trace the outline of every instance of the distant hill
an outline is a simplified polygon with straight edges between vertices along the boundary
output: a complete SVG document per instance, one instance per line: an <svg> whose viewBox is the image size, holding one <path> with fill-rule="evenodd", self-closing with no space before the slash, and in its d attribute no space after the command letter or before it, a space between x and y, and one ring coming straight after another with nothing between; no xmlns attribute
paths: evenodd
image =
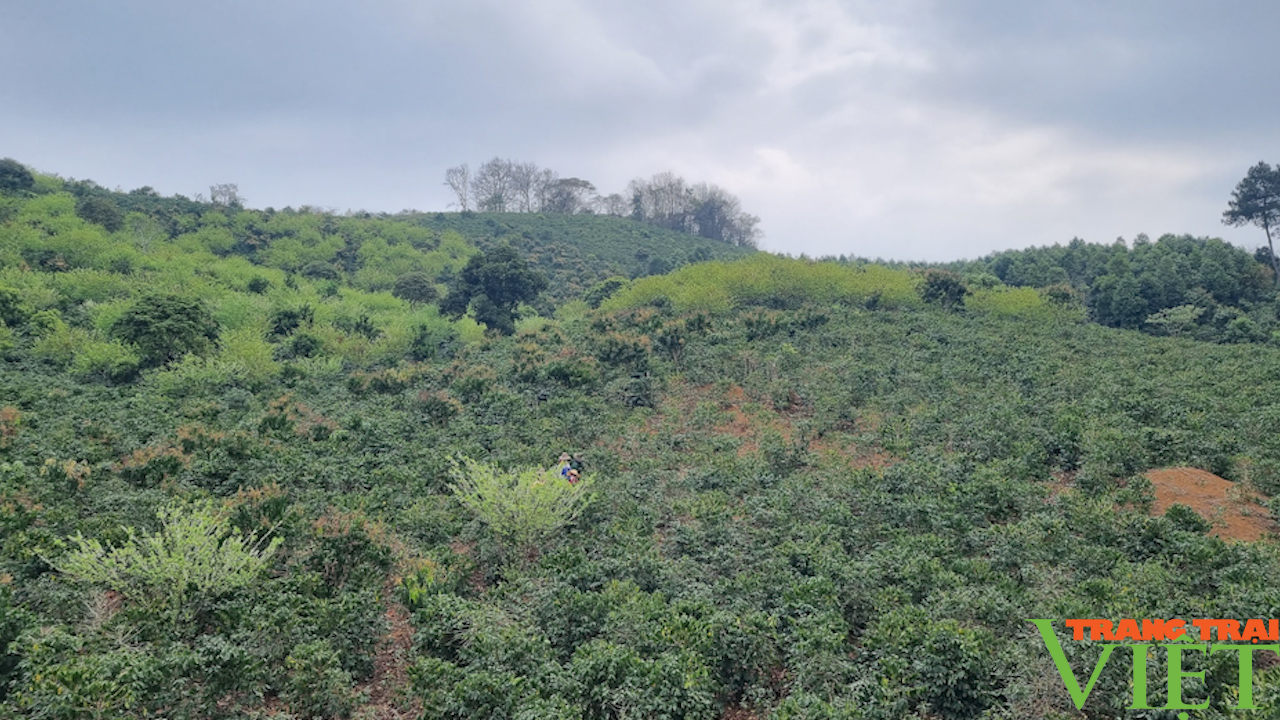
<svg viewBox="0 0 1280 720"><path fill-rule="evenodd" d="M89 180L66 180L40 174L30 195L45 196L67 193L74 198L76 215L108 231L173 239L189 234L200 234L212 227L230 234L211 249L218 255L243 255L253 262L293 272L331 274L323 265L331 266L338 276L365 290L390 289L396 269L366 266L389 259L380 250L364 251L365 239L388 244L402 273L411 264L414 271L433 272L442 286L450 282L455 263L415 262L415 256L441 245L486 250L506 241L548 276L550 307L577 298L595 283L611 276L638 277L664 273L689 263L745 256L755 250L614 216L558 213L337 213L313 207L252 209L242 205L234 185L214 186L211 199L163 196L147 186L127 192L109 190ZM0 222L17 208L17 197L0 203ZM289 263L293 256L306 262Z"/></svg>

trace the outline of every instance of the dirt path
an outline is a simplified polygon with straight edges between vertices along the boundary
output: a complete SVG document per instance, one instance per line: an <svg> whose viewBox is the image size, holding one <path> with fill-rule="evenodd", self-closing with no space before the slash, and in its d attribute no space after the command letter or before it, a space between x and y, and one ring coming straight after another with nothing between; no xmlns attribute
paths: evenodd
<svg viewBox="0 0 1280 720"><path fill-rule="evenodd" d="M420 717L422 712L421 701L409 691L408 665L412 647L413 631L408 612L395 596L394 588L385 593L387 608L385 615L389 629L379 645L375 658L374 676L360 689L369 691L369 702L358 709L354 716L359 720L407 720Z"/></svg>

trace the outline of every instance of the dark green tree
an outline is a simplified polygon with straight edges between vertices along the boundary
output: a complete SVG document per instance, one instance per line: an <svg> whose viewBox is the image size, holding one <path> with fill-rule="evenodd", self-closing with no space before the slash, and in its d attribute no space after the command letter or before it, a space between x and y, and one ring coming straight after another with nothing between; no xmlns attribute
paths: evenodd
<svg viewBox="0 0 1280 720"><path fill-rule="evenodd" d="M10 158L0 159L0 192L15 192L31 190L34 186L34 177L30 171L20 163Z"/></svg>
<svg viewBox="0 0 1280 720"><path fill-rule="evenodd" d="M407 301L411 303L424 304L436 302L439 298L439 293L432 278L423 272L412 272L401 276L397 279L391 293L396 297Z"/></svg>
<svg viewBox="0 0 1280 720"><path fill-rule="evenodd" d="M1223 214L1223 223L1230 226L1255 225L1262 228L1266 234L1275 281L1280 285L1280 265L1275 254L1271 228L1280 226L1280 167L1273 168L1265 162L1260 162L1248 170L1245 178L1240 181L1232 193L1228 208Z"/></svg>
<svg viewBox="0 0 1280 720"><path fill-rule="evenodd" d="M954 272L938 269L931 269L925 272L923 283L920 288L921 298L927 302L941 305L947 308L953 308L962 305L964 297L968 290L962 278Z"/></svg>
<svg viewBox="0 0 1280 720"><path fill-rule="evenodd" d="M476 320L483 323L491 330L500 334L513 334L515 327L515 311L519 303L532 301L549 285L543 274L529 267L525 259L506 243L487 253L479 253L470 258L441 304L442 312L458 318L470 308L474 313Z"/></svg>
<svg viewBox="0 0 1280 720"><path fill-rule="evenodd" d="M77 203L76 210L77 215L86 221L100 225L110 232L116 232L124 226L125 215L112 200L105 197L97 196L82 197Z"/></svg>
<svg viewBox="0 0 1280 720"><path fill-rule="evenodd" d="M113 335L136 346L144 363L149 366L163 365L188 353L204 353L211 349L217 341L219 329L217 322L199 300L169 294L150 294L140 298L112 326Z"/></svg>
<svg viewBox="0 0 1280 720"><path fill-rule="evenodd" d="M584 294L583 299L591 308L596 309L607 299L620 289L628 284L629 280L626 278L618 276L612 276L595 284Z"/></svg>

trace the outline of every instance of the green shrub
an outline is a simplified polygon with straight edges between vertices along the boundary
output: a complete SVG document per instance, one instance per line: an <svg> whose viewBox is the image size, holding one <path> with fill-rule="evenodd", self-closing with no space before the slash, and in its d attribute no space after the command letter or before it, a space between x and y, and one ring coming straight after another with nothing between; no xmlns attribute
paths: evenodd
<svg viewBox="0 0 1280 720"><path fill-rule="evenodd" d="M964 301L965 307L972 310L1010 317L1018 317L1036 319L1048 319L1053 317L1055 313L1054 307L1047 302L1042 294L1033 288L1021 287L1015 288L1002 287L990 289L978 290L967 296Z"/></svg>
<svg viewBox="0 0 1280 720"><path fill-rule="evenodd" d="M288 674L282 697L290 705L290 709L304 717L328 720L332 718L349 718L356 705L356 696L352 688L352 676L341 668L337 652L331 648L327 641L319 640L296 646L284 661Z"/></svg>
<svg viewBox="0 0 1280 720"><path fill-rule="evenodd" d="M940 305L946 308L954 308L962 305L965 296L969 291L962 277L952 272L935 268L927 270L924 275L920 288L921 298L928 303Z"/></svg>
<svg viewBox="0 0 1280 720"><path fill-rule="evenodd" d="M1212 524L1193 509L1183 504L1174 503L1165 512L1165 517L1179 529L1203 535L1212 529Z"/></svg>
<svg viewBox="0 0 1280 720"><path fill-rule="evenodd" d="M88 539L78 533L70 539L71 549L53 565L73 579L102 585L172 614L175 627L188 615L195 600L214 596L251 585L283 541L279 537L269 541L254 534L245 536L232 528L223 516L207 503L188 507L168 506L156 512L162 528L154 533L138 533L132 528L123 528L127 539L117 547L109 548L96 539Z"/></svg>
<svg viewBox="0 0 1280 720"><path fill-rule="evenodd" d="M32 190L35 184L35 179L30 170L20 163L10 158L2 158L0 162L0 192L11 193L23 192Z"/></svg>
<svg viewBox="0 0 1280 720"><path fill-rule="evenodd" d="M488 464L463 457L453 465L451 488L459 502L483 521L508 549L529 555L538 551L541 544L560 528L572 521L586 507L592 483L589 476L572 485L554 471L537 468L522 468L507 472Z"/></svg>
<svg viewBox="0 0 1280 720"><path fill-rule="evenodd" d="M678 312L697 310L720 312L735 306L763 306L777 309L799 307L806 304L829 306L838 303L863 305L873 300L878 307L913 307L921 305L914 278L909 272L876 265L850 267L836 264L793 259L758 253L734 262L710 262L684 267L668 275L642 278L634 281L603 302L600 307L606 310L645 307L662 298Z"/></svg>

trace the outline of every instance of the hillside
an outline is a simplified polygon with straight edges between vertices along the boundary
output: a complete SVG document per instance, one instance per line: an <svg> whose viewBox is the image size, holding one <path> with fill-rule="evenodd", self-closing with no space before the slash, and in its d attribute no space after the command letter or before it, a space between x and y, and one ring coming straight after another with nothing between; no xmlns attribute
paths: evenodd
<svg viewBox="0 0 1280 720"><path fill-rule="evenodd" d="M145 251L157 241L171 241L187 252L206 252L220 258L243 258L258 266L350 286L363 291L389 291L397 277L409 272L425 272L444 288L451 281L459 259L502 242L516 246L549 280L547 309L579 297L596 282L617 275L629 278L661 273L692 262L744 256L752 250L618 217L568 214L460 213L339 214L318 208L250 209L242 205L232 186L218 202L161 196L149 187L126 192L111 191L94 183L38 175L30 192L0 194L0 222L15 222L20 227L42 226L52 232L48 216L61 217L57 231L77 230L92 244L117 241ZM57 243L19 248L22 261L56 271L89 266L96 260ZM66 224L73 215L84 223L73 229Z"/></svg>
<svg viewBox="0 0 1280 720"><path fill-rule="evenodd" d="M596 282L614 275L629 278L663 274L686 264L747 256L755 251L747 248L725 244L613 216L468 212L412 215L405 220L438 233L454 231L486 251L499 242L507 242L525 254L530 262L552 280L548 293L559 302L579 297Z"/></svg>
<svg viewBox="0 0 1280 720"><path fill-rule="evenodd" d="M1116 717L1132 683L1127 664L1106 665L1084 712L1077 714L1028 618L1260 618L1280 607L1274 518L1280 486L1280 349L1153 336L1089 323L1079 302L1030 288L977 287L958 304L929 294L929 278L904 269L791 260L762 254L686 266L624 285L596 310L565 302L555 317L526 317L509 338L385 292L401 272L452 273L484 243L538 233L533 216L362 218L299 212L126 213L114 233L82 219L73 196L54 192L4 199L0 237L0 646L0 711L19 717L624 718L835 718ZM1171 504L1169 476L1210 474L1258 500L1234 506L1264 538L1241 543L1207 496ZM1194 660L1208 682L1187 684L1184 698L1213 702L1203 717L1230 717L1237 659L1229 653ZM582 455L582 483L537 473L565 451ZM1264 708L1280 695L1280 673L1259 663L1254 694ZM575 252L613 263L585 229ZM1071 656L1085 678L1100 649L1095 643ZM136 334L144 316L166 332Z"/></svg>

